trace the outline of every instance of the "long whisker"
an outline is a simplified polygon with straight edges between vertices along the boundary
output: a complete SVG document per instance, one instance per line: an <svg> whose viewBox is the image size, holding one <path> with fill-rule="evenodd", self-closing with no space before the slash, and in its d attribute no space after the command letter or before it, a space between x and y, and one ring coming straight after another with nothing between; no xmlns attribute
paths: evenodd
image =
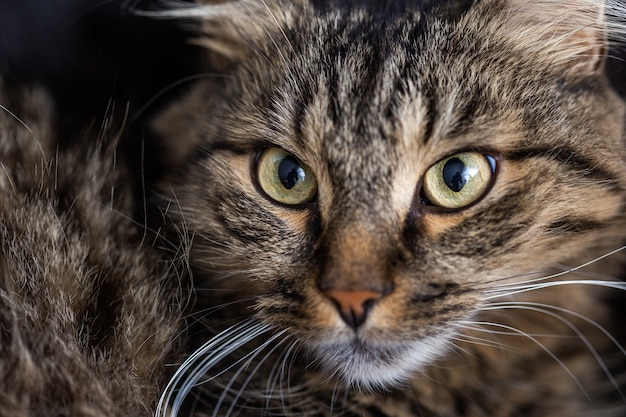
<svg viewBox="0 0 626 417"><path fill-rule="evenodd" d="M290 384L291 378L289 368L287 364L292 354L299 344L297 340L290 344L279 357L283 360L276 361L270 372L268 377L265 392L266 406L269 410L271 400L277 398L273 393L277 385L278 385L279 398L284 408L286 409L285 397L286 398L285 392L292 393L292 388ZM287 381L288 385L286 390L283 386L283 381Z"/></svg>
<svg viewBox="0 0 626 417"><path fill-rule="evenodd" d="M560 281L514 286L505 289L489 290L485 293L489 294L501 292L503 293L485 297L485 301L496 298L507 297L526 292L538 290L546 288L570 285L586 285L597 286L621 290L626 290L626 282L616 281L583 280L582 280L565 280Z"/></svg>
<svg viewBox="0 0 626 417"><path fill-rule="evenodd" d="M196 367L193 377L187 378L192 388L203 384L215 379L219 376L225 373L247 358L250 353L231 364L227 367L222 369L217 373L208 376L207 372L219 361L223 359L228 355L255 338L266 332L270 327L266 325L259 324L244 332L238 334L232 339L228 338L227 343L223 344L221 339L219 348L209 354L201 363L202 365Z"/></svg>
<svg viewBox="0 0 626 417"><path fill-rule="evenodd" d="M469 335L464 334L451 338L459 342L481 346L496 348L501 349L505 349L512 352L521 353L522 351L518 349L514 348L503 343L492 340L487 339ZM459 349L463 351L467 354L471 354L471 353L457 345L454 345Z"/></svg>
<svg viewBox="0 0 626 417"><path fill-rule="evenodd" d="M573 331L577 336L585 345L596 361L600 366L602 370L612 384L623 399L626 399L623 394L619 385L601 357L597 350L585 335L570 321L560 315L548 310L551 306L539 303L495 303L481 309L484 311L510 309L519 309L528 311L532 311L547 315L560 321ZM556 308L556 310L572 314L577 317L585 319L584 317L576 313L570 311L566 309ZM606 330L591 320L586 320L607 334ZM623 348L613 337L609 336L612 341L624 352Z"/></svg>
<svg viewBox="0 0 626 417"><path fill-rule="evenodd" d="M531 280L497 285L493 288L501 288L506 287L517 286L521 284L530 284L538 282L545 281L560 277L564 275L578 271L602 260L618 253L622 251L626 250L626 245L620 247L602 255L582 264L554 274Z"/></svg>
<svg viewBox="0 0 626 417"><path fill-rule="evenodd" d="M179 79L167 85L156 93L135 112L130 122L131 125L136 122L146 111L148 109L164 95L170 91L181 85L202 79L213 78L230 78L230 76L228 75L216 73L202 73L187 76Z"/></svg>
<svg viewBox="0 0 626 417"><path fill-rule="evenodd" d="M544 271L534 271L498 278L487 280L485 282L490 288L499 287L493 285L498 282L515 280L524 277L530 276L541 275L549 273L551 271L546 270ZM518 284L533 281L532 279L527 281L516 281L511 284ZM502 284L505 285L512 285L510 284Z"/></svg>
<svg viewBox="0 0 626 417"><path fill-rule="evenodd" d="M278 44L272 35L271 32L262 21L258 21L259 25L261 26L271 42L274 48L278 54L281 60L285 65L285 67L291 75L291 70L287 60L283 53ZM270 9L264 1L262 1L263 4L270 16L277 22L276 18L272 13ZM286 39L286 35L278 23L277 24L278 28L282 34ZM252 15L254 13L244 2L244 5L249 11ZM271 61L267 61L273 66L274 66ZM290 47L293 48L289 42Z"/></svg>
<svg viewBox="0 0 626 417"><path fill-rule="evenodd" d="M246 361L232 377L219 399L215 407L212 417L217 417L217 414L225 398L227 393L234 382L245 369L247 369L258 354L273 343L276 339L280 338L285 334L287 330L283 330L277 333L263 343L261 346L254 350L254 354L250 355L249 359ZM229 408L226 414L227 416L231 414L240 398L252 379L256 374L260 368L265 362L288 338L283 338L271 348L267 354L260 360L250 373L233 399Z"/></svg>
<svg viewBox="0 0 626 417"><path fill-rule="evenodd" d="M513 301L511 302L493 303L489 303L488 306L524 305L533 306L559 311L576 317L590 324L605 335L626 357L626 348L605 328L595 321L581 314L571 310L556 306L542 303L519 301Z"/></svg>
<svg viewBox="0 0 626 417"><path fill-rule="evenodd" d="M567 374L570 377L583 393L587 399L591 398L580 382L569 368L549 349L534 336L514 327L503 324L493 322L471 321L462 321L456 324L457 326L466 328L472 330L483 331L481 332L491 333L491 331L480 326L489 326L504 329L527 338L533 342L549 355Z"/></svg>
<svg viewBox="0 0 626 417"><path fill-rule="evenodd" d="M174 7L168 7L162 10L145 10L133 8L133 14L140 16L165 19L203 19L218 18L227 14L241 12L241 7L235 2L227 2L219 4L201 5L193 5L178 1Z"/></svg>
<svg viewBox="0 0 626 417"><path fill-rule="evenodd" d="M208 341L187 358L171 378L160 399L157 408L156 416L177 416L185 399L193 387L197 386L201 380L215 364L244 344L270 329L270 325L260 323L254 323L251 319L243 323L232 326L217 335ZM171 404L171 408L167 414L167 407ZM228 371L224 369L220 374Z"/></svg>

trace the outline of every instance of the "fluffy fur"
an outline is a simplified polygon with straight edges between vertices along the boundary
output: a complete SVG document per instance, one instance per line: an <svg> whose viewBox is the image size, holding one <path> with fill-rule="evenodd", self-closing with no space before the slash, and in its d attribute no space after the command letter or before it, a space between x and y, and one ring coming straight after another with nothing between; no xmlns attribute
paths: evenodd
<svg viewBox="0 0 626 417"><path fill-rule="evenodd" d="M76 133L77 145L62 147L57 136L57 118L52 101L40 90L0 85L0 271L0 415L15 417L58 416L87 417L152 415L166 372L165 364L174 359L175 337L180 330L181 303L176 275L154 250L143 242L140 228L130 219L134 205L125 167L116 165L115 147L119 136L115 128L107 124L86 128Z"/></svg>
<svg viewBox="0 0 626 417"><path fill-rule="evenodd" d="M1 416L207 416L262 415L266 416L471 417L622 417L626 411L622 317L626 182L625 106L604 75L607 48L623 34L622 5L585 0L380 1L332 0L232 0L144 13L186 19L203 28L193 42L204 47L205 78L154 121L154 131L163 141L164 174L148 201L135 201L136 170L119 163L115 151L123 123L115 118L59 136L59 122L77 115L60 114L42 91L0 86L0 408ZM429 174L445 158L469 152L487 164L484 187L477 197L455 209L440 208L426 191ZM278 202L263 185L259 167L268 148L290 153L315 181L317 193L295 205ZM132 219L143 202L161 211L148 231ZM161 231L157 247L148 245L151 230ZM182 294L193 283L194 303ZM171 364L187 358L170 378Z"/></svg>
<svg viewBox="0 0 626 417"><path fill-rule="evenodd" d="M608 37L606 16L618 9L592 1L493 0L474 2L241 1L217 3L164 14L203 19L203 34L195 41L206 47L207 79L155 123L155 128L171 145L169 178L160 185L171 238L189 246L188 255L198 293L197 315L201 320L191 341L197 350L177 374L162 400L161 415L207 415L512 416L617 416L625 414L623 349L613 336L607 296L621 288L624 229L624 104L610 87L603 73ZM483 197L459 210L438 209L423 198L424 173L444 158L467 151L489 154L497 164L494 177ZM307 166L318 181L316 199L292 207L272 200L259 183L259 154L269 147L280 147ZM336 293L354 296L374 293L361 317L337 301Z"/></svg>

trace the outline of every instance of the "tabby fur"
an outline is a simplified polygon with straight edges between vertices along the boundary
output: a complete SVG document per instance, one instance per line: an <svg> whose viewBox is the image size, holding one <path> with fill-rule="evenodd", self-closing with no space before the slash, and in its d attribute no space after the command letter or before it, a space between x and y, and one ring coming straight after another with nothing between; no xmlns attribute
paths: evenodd
<svg viewBox="0 0 626 417"><path fill-rule="evenodd" d="M62 146L58 135L58 118L53 101L41 88L0 85L0 272L0 417L70 416L75 417L131 417L153 415L167 369L166 364L173 362L177 335L181 330L181 304L179 284L171 268L151 246L143 242L141 227L132 221L134 203L125 166L116 164L116 144L123 129L109 117L102 125L90 126L76 133L75 145Z"/></svg>
<svg viewBox="0 0 626 417"><path fill-rule="evenodd" d="M609 46L626 33L624 5L588 0L377 1L373 0L234 0L176 7L143 15L201 22L202 31L191 41L204 48L204 78L153 122L153 130L163 142L163 176L147 200L133 189L138 171L117 159L117 142L124 131L123 119L108 116L60 138L58 109L42 89L0 84L0 367L0 416L232 416L621 417L626 416L623 313L626 177L625 106L603 73ZM439 209L425 200L422 190L426 171L445 157L468 151L488 154L497 164L494 176L482 197L458 210ZM275 202L259 185L259 154L272 147L282 148L311 170L318 184L315 198L295 207ZM345 314L331 291L377 293L361 323ZM136 220L136 207L146 203L160 211L147 228Z"/></svg>
<svg viewBox="0 0 626 417"><path fill-rule="evenodd" d="M624 106L603 73L609 38L620 31L620 5L584 0L483 0L478 2L241 0L167 11L159 16L202 20L203 32L193 42L206 47L207 76L153 124L168 145L168 177L160 185L161 205L169 232L166 237L185 246L198 296L191 343L194 353L174 377L162 399L159 415L395 416L479 417L626 416L624 356L607 298L623 289L625 173ZM487 153L499 164L489 192L462 210L443 210L424 203L421 189L425 172L439 160L464 151ZM281 148L309 167L317 181L317 197L306 204L290 207L272 200L258 183L258 155L271 146ZM362 326L346 321L328 291L380 293Z"/></svg>

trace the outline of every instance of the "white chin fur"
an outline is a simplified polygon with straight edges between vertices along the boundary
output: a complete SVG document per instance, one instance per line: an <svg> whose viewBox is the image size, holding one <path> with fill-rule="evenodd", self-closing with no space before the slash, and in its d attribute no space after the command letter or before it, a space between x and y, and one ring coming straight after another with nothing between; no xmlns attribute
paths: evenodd
<svg viewBox="0 0 626 417"><path fill-rule="evenodd" d="M430 337L423 340L399 344L390 343L378 344L371 344L357 341L345 343L339 342L320 343L315 348L315 352L326 370L343 381L348 385L365 390L373 390L382 389L403 384L416 372L418 372L441 356L447 349L449 336L439 335L435 337Z"/></svg>

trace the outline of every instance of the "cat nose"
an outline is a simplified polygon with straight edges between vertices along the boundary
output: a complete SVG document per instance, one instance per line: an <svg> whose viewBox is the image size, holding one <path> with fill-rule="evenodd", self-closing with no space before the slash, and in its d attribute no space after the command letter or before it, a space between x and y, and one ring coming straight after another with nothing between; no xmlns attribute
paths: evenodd
<svg viewBox="0 0 626 417"><path fill-rule="evenodd" d="M323 294L335 304L344 322L351 327L356 329L363 324L374 305L384 294L380 292L372 290L344 290L331 289L323 291Z"/></svg>

